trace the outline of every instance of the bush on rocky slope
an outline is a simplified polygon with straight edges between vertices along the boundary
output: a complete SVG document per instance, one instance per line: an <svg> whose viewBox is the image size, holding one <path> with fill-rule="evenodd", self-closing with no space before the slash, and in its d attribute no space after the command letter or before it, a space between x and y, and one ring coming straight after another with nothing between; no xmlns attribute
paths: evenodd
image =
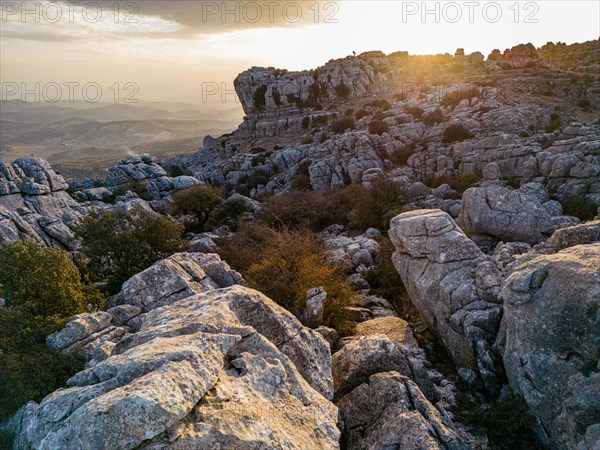
<svg viewBox="0 0 600 450"><path fill-rule="evenodd" d="M298 315L304 306L308 289L321 286L327 293L324 315L325 323L337 329L340 334L345 335L351 331L351 326L340 314L341 307L348 305L350 299L354 293L350 283L340 268L330 263L326 250L318 235L308 231L302 231L286 228L275 230L264 225L253 224L242 228L233 240L222 239L219 243L221 257L229 262L232 267L240 272L252 287L262 292L291 312Z"/></svg>
<svg viewBox="0 0 600 450"><path fill-rule="evenodd" d="M389 127L385 121L381 120L373 120L369 123L368 127L369 133L374 134L381 135L384 133L389 131Z"/></svg>
<svg viewBox="0 0 600 450"><path fill-rule="evenodd" d="M577 217L582 221L593 220L597 214L597 207L594 205L587 202L583 197L578 196L576 197L566 198L561 202L562 204L564 214Z"/></svg>
<svg viewBox="0 0 600 450"><path fill-rule="evenodd" d="M220 206L223 201L221 193L218 189L203 185L196 185L173 194L173 200L175 212L179 214L186 214L194 216L197 222L197 227L198 231L205 231L206 224L209 220L212 213Z"/></svg>
<svg viewBox="0 0 600 450"><path fill-rule="evenodd" d="M469 139L474 137L473 133L472 133L465 127L461 124L453 124L445 128L443 135L443 143L450 143Z"/></svg>
<svg viewBox="0 0 600 450"><path fill-rule="evenodd" d="M62 327L70 316L96 308L102 302L99 293L92 287L82 282L80 273L64 251L39 246L32 242L20 241L14 244L0 246L0 294L6 301L5 307L0 308L0 400L0 420L5 419L26 401L32 399L39 401L50 392L63 385L72 374L81 369L82 363L77 358L52 351L45 347L45 339L47 335Z"/></svg>
<svg viewBox="0 0 600 450"><path fill-rule="evenodd" d="M265 203L261 216L262 220L271 227L279 229L287 227L299 230L308 229L314 231L319 231L328 226L334 224L345 223L347 219L347 212L337 199L336 191L329 191L325 193L310 191L292 191L268 199Z"/></svg>
<svg viewBox="0 0 600 450"><path fill-rule="evenodd" d="M181 238L185 227L167 217L145 211L139 208L130 213L121 210L92 212L86 216L76 228L75 233L81 244L81 250L89 259L89 269L99 277L108 279L107 290L111 293L118 292L123 282L135 274L147 268L155 262L170 255L187 249L189 244Z"/></svg>

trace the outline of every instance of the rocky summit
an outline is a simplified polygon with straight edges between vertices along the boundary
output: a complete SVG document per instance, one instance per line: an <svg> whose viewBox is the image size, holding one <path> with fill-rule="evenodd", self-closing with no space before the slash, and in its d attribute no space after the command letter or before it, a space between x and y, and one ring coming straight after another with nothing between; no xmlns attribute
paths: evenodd
<svg viewBox="0 0 600 450"><path fill-rule="evenodd" d="M5 384L0 390L0 441L15 449L223 449L258 450L505 449L598 450L600 446L600 149L598 41L576 44L519 45L502 52L422 56L374 51L332 60L315 69L293 72L278 68L251 67L233 81L246 116L236 131L216 138L207 135L198 151L159 161L149 155L130 156L107 170L103 178L68 182L42 158L24 158L0 165L0 373Z"/></svg>

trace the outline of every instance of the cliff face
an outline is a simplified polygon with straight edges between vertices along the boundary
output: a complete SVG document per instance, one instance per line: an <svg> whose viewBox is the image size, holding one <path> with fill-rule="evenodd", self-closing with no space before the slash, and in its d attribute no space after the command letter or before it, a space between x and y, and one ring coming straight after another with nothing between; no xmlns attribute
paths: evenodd
<svg viewBox="0 0 600 450"><path fill-rule="evenodd" d="M357 56L331 61L317 69L297 72L289 72L282 69L254 67L240 74L234 81L235 88L246 115L258 114L290 107L297 107L303 105L316 105L324 101L345 99L353 97L364 97L383 90L400 72L402 65L402 57L389 57L381 52L368 52Z"/></svg>

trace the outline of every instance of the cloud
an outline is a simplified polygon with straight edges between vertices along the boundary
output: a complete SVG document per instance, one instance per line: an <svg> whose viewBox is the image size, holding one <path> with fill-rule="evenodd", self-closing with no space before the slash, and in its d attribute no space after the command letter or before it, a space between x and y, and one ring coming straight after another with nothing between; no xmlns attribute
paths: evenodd
<svg viewBox="0 0 600 450"><path fill-rule="evenodd" d="M131 21L141 16L152 16L179 23L183 28L172 32L173 37L186 38L203 34L217 34L256 28L283 27L313 24L337 9L337 2L319 2L302 0L298 1L244 1L203 1L189 0L155 1L147 1L119 2L121 19L125 20L126 15ZM105 11L114 10L114 0L103 0L98 2Z"/></svg>

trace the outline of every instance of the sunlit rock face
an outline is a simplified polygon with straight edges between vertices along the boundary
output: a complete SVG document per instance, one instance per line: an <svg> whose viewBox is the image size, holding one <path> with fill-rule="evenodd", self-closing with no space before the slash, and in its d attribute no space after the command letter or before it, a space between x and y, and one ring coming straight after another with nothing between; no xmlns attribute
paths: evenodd
<svg viewBox="0 0 600 450"><path fill-rule="evenodd" d="M296 318L257 291L237 285L225 288L212 289L145 312L138 332L128 332L119 339L107 358L70 378L67 388L51 393L39 405L31 402L20 410L12 420L12 430L16 432L16 449L51 448L74 449L118 448L131 449L143 444L151 448L271 448L276 449L339 448L338 410L329 400L333 394L329 345L317 332L304 328Z"/></svg>

